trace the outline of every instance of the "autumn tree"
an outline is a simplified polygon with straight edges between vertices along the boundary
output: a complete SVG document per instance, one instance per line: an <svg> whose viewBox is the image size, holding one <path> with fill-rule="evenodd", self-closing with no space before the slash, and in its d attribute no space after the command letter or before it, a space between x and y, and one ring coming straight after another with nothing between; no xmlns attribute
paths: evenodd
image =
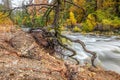
<svg viewBox="0 0 120 80"><path fill-rule="evenodd" d="M44 26L40 28L43 32L46 38L53 43L53 49L57 48L58 47L62 47L60 48L66 49L72 52L73 54L68 57L72 57L70 58L75 59L78 63L80 62L73 57L74 56L77 54L75 50L69 47L68 46L68 45L63 43L62 40L63 38L69 40L69 41L81 44L81 45L84 50L85 51L91 54L92 56L91 60L92 64L92 66L96 66L94 65L94 61L96 57L96 53L91 51L87 49L84 43L85 42L83 42L80 40L74 40L62 34L60 29L61 19L64 18L60 16L64 15L63 11L67 8L65 8L66 3L76 7L80 10L81 10L81 12L85 14L85 11L83 7L79 5L78 5L72 1L66 0L53 0L51 4L41 4L43 3L37 4L28 4L21 7L17 7L13 9L9 9L10 12L12 12L17 9L24 9L25 7L25 11L28 7L35 6L42 6L42 7L47 9L42 17L44 17L41 19L45 19L46 22L48 22L48 18L49 18L51 12L55 13L54 14L53 17L53 21L51 25L51 26L44 27ZM83 15L82 18L85 18L86 15ZM76 23L75 19L73 23L72 21L73 24ZM71 18L74 18L74 16L71 16ZM30 32L34 30L32 28ZM69 13L72 15L73 15L73 13Z"/></svg>
<svg viewBox="0 0 120 80"><path fill-rule="evenodd" d="M86 0L73 0L73 2L77 5L82 7L82 9L78 7L74 6L71 6L71 8L69 8L71 13L71 10L74 14L75 12L75 16L77 20L78 23L79 21L79 23L83 21L84 17L86 14L85 15L86 11L85 13L86 9Z"/></svg>

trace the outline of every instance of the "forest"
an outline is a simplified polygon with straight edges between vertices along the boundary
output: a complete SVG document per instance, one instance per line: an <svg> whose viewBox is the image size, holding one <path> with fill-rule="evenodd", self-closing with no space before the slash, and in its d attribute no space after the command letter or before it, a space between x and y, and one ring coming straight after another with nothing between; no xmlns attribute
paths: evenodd
<svg viewBox="0 0 120 80"><path fill-rule="evenodd" d="M0 69L1 67L0 74L0 80L119 80L120 78L120 0L17 0L19 1L11 0L0 0Z"/></svg>
<svg viewBox="0 0 120 80"><path fill-rule="evenodd" d="M120 27L119 20L120 22L119 16L120 18L119 0L76 0L66 1L62 0L64 1L60 1L60 11L59 15L61 19L59 20L60 28L64 30L66 27L70 27L68 29L72 28L73 31L83 32L100 31L111 31L120 33L119 32L119 25ZM10 11L10 10L11 7L9 2L6 2L5 6L4 7L1 3L1 17L2 17L6 16L11 19L12 18L12 21L16 24L20 26L23 25L27 27L41 27L45 26L50 25L53 23L53 18L54 20L55 13L53 7L51 10L51 7L55 4L53 0L49 5L44 4L34 5L31 4L32 1L25 3L25 0L22 4L21 10L15 9L15 11ZM4 10L6 13L3 15L2 16ZM10 18L9 13L10 13L12 17ZM9 9L9 10L5 11L5 9ZM49 9L46 9L46 5L47 7ZM30 10L30 7L34 7L32 8ZM8 23L5 24L9 24L9 21ZM8 0L4 0L6 1ZM44 18L43 16L44 14ZM12 4L12 1L11 2ZM40 6L42 7L39 7Z"/></svg>

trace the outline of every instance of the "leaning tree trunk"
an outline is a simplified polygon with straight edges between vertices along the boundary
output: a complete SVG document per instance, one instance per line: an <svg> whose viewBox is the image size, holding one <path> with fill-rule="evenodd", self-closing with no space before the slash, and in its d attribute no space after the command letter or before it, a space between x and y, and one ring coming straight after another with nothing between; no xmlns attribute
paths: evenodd
<svg viewBox="0 0 120 80"><path fill-rule="evenodd" d="M55 31L55 35L57 38L58 34L59 22L60 10L61 0L56 0L57 2L56 1L55 14L53 23L53 27Z"/></svg>

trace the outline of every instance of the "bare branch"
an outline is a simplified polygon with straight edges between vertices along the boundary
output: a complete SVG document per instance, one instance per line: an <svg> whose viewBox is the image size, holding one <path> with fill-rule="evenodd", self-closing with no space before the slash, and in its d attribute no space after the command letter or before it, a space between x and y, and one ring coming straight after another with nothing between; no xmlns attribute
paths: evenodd
<svg viewBox="0 0 120 80"><path fill-rule="evenodd" d="M25 5L21 7L13 7L15 8L11 9L0 10L1 12L4 11L10 11L13 10L12 11L17 9L21 9L25 7L28 8L26 7L37 6L52 6L57 7L55 5L49 4L28 4L30 5Z"/></svg>

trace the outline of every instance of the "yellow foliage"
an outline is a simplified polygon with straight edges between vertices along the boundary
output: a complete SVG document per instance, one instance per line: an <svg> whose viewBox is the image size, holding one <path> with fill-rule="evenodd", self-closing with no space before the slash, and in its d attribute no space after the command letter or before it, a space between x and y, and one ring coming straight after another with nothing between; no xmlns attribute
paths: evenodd
<svg viewBox="0 0 120 80"><path fill-rule="evenodd" d="M107 19L103 19L102 22L102 23L106 25L110 25L111 23L111 21Z"/></svg>
<svg viewBox="0 0 120 80"><path fill-rule="evenodd" d="M90 31L92 31L96 25L96 22L94 16L91 14L89 14L88 17L88 19L86 20Z"/></svg>
<svg viewBox="0 0 120 80"><path fill-rule="evenodd" d="M72 24L76 24L77 21L76 20L74 16L74 13L72 12L70 12L70 19Z"/></svg>
<svg viewBox="0 0 120 80"><path fill-rule="evenodd" d="M71 42L68 40L64 38L61 38L61 41L62 43L71 45Z"/></svg>
<svg viewBox="0 0 120 80"><path fill-rule="evenodd" d="M104 0L103 3L104 8L105 7L109 7L114 5L116 2L112 0Z"/></svg>
<svg viewBox="0 0 120 80"><path fill-rule="evenodd" d="M0 25L12 25L13 24L9 17L6 16L8 15L2 12L0 12Z"/></svg>
<svg viewBox="0 0 120 80"><path fill-rule="evenodd" d="M53 16L54 16L54 12L52 11L51 10L50 17L49 24L51 24L54 19Z"/></svg>
<svg viewBox="0 0 120 80"><path fill-rule="evenodd" d="M77 14L76 17L77 22L82 22L80 21L84 18L82 17L86 14L84 14L82 9L75 6L71 6L70 11L71 11ZM79 6L80 6L85 9L86 1L87 0L74 0L74 3Z"/></svg>
<svg viewBox="0 0 120 80"><path fill-rule="evenodd" d="M70 17L67 21L67 23L71 25L75 25L77 21L74 16L74 13L72 12L70 12Z"/></svg>
<svg viewBox="0 0 120 80"><path fill-rule="evenodd" d="M97 24L95 20L95 16L94 18L93 14L89 14L86 21L83 25L83 29L86 31L90 31L94 30L94 29Z"/></svg>
<svg viewBox="0 0 120 80"><path fill-rule="evenodd" d="M33 17L31 14L30 18L32 19Z"/></svg>
<svg viewBox="0 0 120 80"><path fill-rule="evenodd" d="M115 20L103 19L102 21L103 25L113 26L111 27L115 28L119 28L120 26L120 19L118 18L113 19Z"/></svg>
<svg viewBox="0 0 120 80"><path fill-rule="evenodd" d="M116 17L111 23L114 28L119 28L120 26L120 19Z"/></svg>
<svg viewBox="0 0 120 80"><path fill-rule="evenodd" d="M80 32L82 30L77 26L76 25L73 29L74 32Z"/></svg>
<svg viewBox="0 0 120 80"><path fill-rule="evenodd" d="M80 6L84 6L86 2L86 0L74 0L74 4L75 3Z"/></svg>
<svg viewBox="0 0 120 80"><path fill-rule="evenodd" d="M60 26L60 30L63 31L65 30L65 27L64 26Z"/></svg>

